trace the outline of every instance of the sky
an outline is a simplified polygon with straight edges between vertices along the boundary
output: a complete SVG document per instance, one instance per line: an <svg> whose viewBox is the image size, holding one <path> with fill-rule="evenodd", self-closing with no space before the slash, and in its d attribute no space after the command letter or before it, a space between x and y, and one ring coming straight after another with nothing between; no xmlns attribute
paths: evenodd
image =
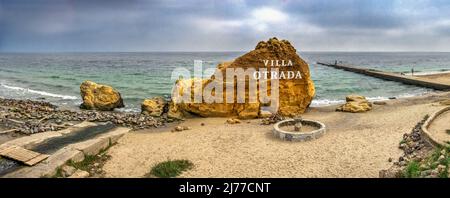
<svg viewBox="0 0 450 198"><path fill-rule="evenodd" d="M253 49L259 41L274 37L288 40L300 51L450 51L450 0L253 0L86 0L0 0L0 52L38 52L145 51L247 51Z"/></svg>

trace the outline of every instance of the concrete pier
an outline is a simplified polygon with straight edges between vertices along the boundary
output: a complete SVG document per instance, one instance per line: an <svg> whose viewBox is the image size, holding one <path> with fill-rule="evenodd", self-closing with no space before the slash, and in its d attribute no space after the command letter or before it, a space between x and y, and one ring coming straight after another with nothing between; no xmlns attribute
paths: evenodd
<svg viewBox="0 0 450 198"><path fill-rule="evenodd" d="M361 74L387 80L399 82L406 84L424 87L433 89L446 91L450 91L450 84L443 83L434 81L431 79L422 79L419 77L402 75L397 73L387 72L382 71L373 69L363 68L353 66L349 66L336 64L332 64L317 62L317 64L343 70Z"/></svg>

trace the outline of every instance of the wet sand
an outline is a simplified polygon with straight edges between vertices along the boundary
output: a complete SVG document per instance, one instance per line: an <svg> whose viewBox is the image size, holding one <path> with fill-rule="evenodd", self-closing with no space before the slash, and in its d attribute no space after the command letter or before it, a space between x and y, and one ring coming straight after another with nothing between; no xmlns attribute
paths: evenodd
<svg viewBox="0 0 450 198"><path fill-rule="evenodd" d="M318 120L326 124L328 129L326 134L319 139L307 142L287 142L274 138L271 132L272 126L260 125L260 119L244 121L240 124L232 125L226 124L226 118L200 118L190 119L179 125L190 126L191 130L179 132L170 132L176 125L163 128L138 131L127 134L112 148L107 152L113 157L103 166L107 177L142 177L149 172L152 166L168 159L187 159L193 162L195 167L191 170L182 174L181 177L377 177L380 170L390 167L389 158L398 158L402 153L398 146L403 134L408 132L426 115L434 112L443 107L437 103L446 98L450 98L450 92L446 92L411 98L387 101L387 105L374 105L374 110L364 113L354 114L334 111L335 106L316 108L310 108L303 118ZM205 122L205 126L200 125Z"/></svg>

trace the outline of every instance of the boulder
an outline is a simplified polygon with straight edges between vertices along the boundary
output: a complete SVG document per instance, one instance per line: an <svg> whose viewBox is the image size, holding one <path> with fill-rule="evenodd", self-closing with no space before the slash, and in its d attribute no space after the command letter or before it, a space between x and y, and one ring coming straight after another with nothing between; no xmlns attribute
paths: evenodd
<svg viewBox="0 0 450 198"><path fill-rule="evenodd" d="M89 172L81 170L76 170L72 175L67 178L88 178L90 176Z"/></svg>
<svg viewBox="0 0 450 198"><path fill-rule="evenodd" d="M181 120L185 117L184 116L182 110L178 108L178 106L174 104L175 103L171 101L170 103L169 101L168 108L167 117L172 119Z"/></svg>
<svg viewBox="0 0 450 198"><path fill-rule="evenodd" d="M356 95L350 95L346 97L346 103L335 110L339 111L355 113L359 113L368 111L372 109L372 105L364 96Z"/></svg>
<svg viewBox="0 0 450 198"><path fill-rule="evenodd" d="M141 105L141 112L144 114L152 116L157 117L161 116L164 112L164 108L166 107L167 103L165 99L162 97L158 96L150 99L145 99Z"/></svg>
<svg viewBox="0 0 450 198"><path fill-rule="evenodd" d="M98 84L94 82L90 81L84 81L80 87L81 96L83 100L83 102L80 107L84 109L88 109L89 110L93 109L105 111L110 111L116 108L120 108L124 107L123 98L122 100L121 94L110 86Z"/></svg>
<svg viewBox="0 0 450 198"><path fill-rule="evenodd" d="M273 71L278 68L278 76L275 78L279 79L279 97L276 99L279 105L277 111L271 113L277 113L284 116L296 116L303 113L309 106L314 96L315 92L314 84L311 79L308 65L297 53L296 49L286 40L279 40L276 38L271 38L267 42L263 41L259 42L254 50L245 54L231 62L220 63L217 67L218 71L222 73L223 78L226 79L226 69L255 69L256 72ZM174 90L179 92L181 96L172 95L173 101L178 101L185 93L188 88L191 88L192 99L195 91L203 92L205 88L212 83L223 83L223 93L224 102L216 103L206 103L203 95L202 102L198 103L190 102L175 103L176 108L184 112L187 112L205 117L237 117L241 119L247 119L267 116L266 113L261 114L262 107L270 105L261 103L259 100L255 102L249 102L248 98L249 92L248 80L255 75L249 75L246 79L245 95L246 97L245 103L241 103L237 102L236 91L226 89L226 84L231 82L237 91L237 81L233 82L219 81L213 76L209 79L181 79L177 81L177 85ZM282 78L281 73L286 75L290 73L295 74L299 74L300 78ZM272 80L271 76L267 79L259 78L257 82L258 88L262 84ZM226 95L234 95L234 102L226 103ZM261 98L261 90L257 88L256 93L257 97ZM194 86L197 80L201 83L202 86ZM267 88L268 92L272 89L270 84Z"/></svg>

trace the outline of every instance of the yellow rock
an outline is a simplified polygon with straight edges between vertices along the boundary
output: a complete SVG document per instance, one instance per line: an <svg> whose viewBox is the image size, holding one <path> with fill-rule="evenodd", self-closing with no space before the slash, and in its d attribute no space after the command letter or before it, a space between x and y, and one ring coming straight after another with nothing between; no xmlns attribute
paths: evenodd
<svg viewBox="0 0 450 198"><path fill-rule="evenodd" d="M170 102L169 105L167 115L168 118L176 119L181 120L179 119L183 119L184 116L182 111L172 102Z"/></svg>
<svg viewBox="0 0 450 198"><path fill-rule="evenodd" d="M144 114L156 117L158 117L162 115L164 111L164 109L167 104L167 103L163 97L158 96L150 99L145 99L141 105L141 112Z"/></svg>
<svg viewBox="0 0 450 198"><path fill-rule="evenodd" d="M239 124L242 122L238 119L234 118L231 118L226 121L228 124Z"/></svg>
<svg viewBox="0 0 450 198"><path fill-rule="evenodd" d="M93 109L106 111L110 111L116 108L120 108L124 107L123 101L119 92L112 88L111 86L98 84L94 82L90 81L84 81L80 87L81 96L83 100L83 102L80 107L86 109Z"/></svg>
<svg viewBox="0 0 450 198"><path fill-rule="evenodd" d="M364 96L356 95L350 95L346 97L346 104L345 104L341 106L336 109L338 111L348 112L355 113L359 113L368 111L372 109L372 105Z"/></svg>
<svg viewBox="0 0 450 198"><path fill-rule="evenodd" d="M269 70L277 68L280 73L293 71L301 73L301 78L289 79L279 79L279 96L278 100L279 106L277 113L284 116L296 116L303 113L311 103L315 93L314 83L311 79L308 64L300 58L295 49L288 41L271 38L268 42L260 41L254 50L230 62L221 63L217 67L225 78L227 68L235 69L240 68L244 69L253 68L258 71L263 68ZM229 117L236 116L242 119L247 119L261 117L261 107L266 105L261 104L259 100L253 103L248 102L248 79L246 79L247 85L245 90L247 98L246 103L237 103L236 90L234 93L234 103L205 103L204 101L200 103L178 103L175 105L179 110L206 117ZM186 79L177 81L178 85L178 90L182 95L186 93L187 88L191 87L192 96L195 90L202 92L206 86L213 82L218 82L212 77L208 79L201 80L201 88L194 86L195 79ZM293 64L289 66L282 66L270 64L272 60L284 61L286 63L290 62ZM230 90L226 90L224 85L223 96L225 101L227 95L231 94ZM267 80L259 79L258 83L266 83ZM258 89L256 95L260 98L260 90ZM265 60L270 61L267 66L263 61ZM181 98L172 97L175 102ZM268 93L272 88L268 85ZM231 81L236 89L237 85ZM231 82L222 82L225 84Z"/></svg>

